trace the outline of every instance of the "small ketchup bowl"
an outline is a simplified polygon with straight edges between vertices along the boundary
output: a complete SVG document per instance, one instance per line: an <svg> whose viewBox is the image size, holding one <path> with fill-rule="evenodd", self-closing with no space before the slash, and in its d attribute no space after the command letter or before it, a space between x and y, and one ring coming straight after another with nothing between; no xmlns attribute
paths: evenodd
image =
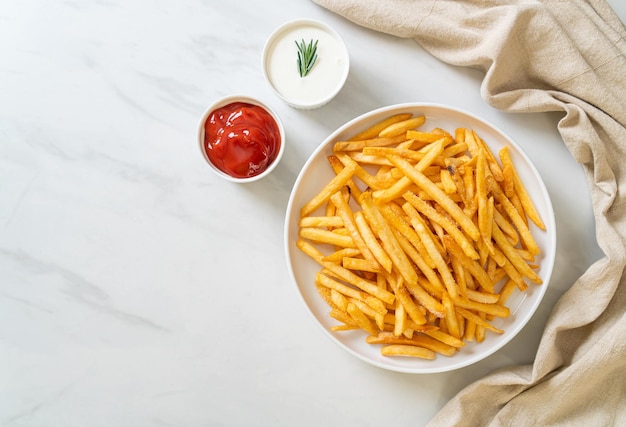
<svg viewBox="0 0 626 427"><path fill-rule="evenodd" d="M285 135L282 123L278 116L269 106L254 98L240 95L231 95L219 99L209 106L200 121L198 129L198 143L204 158L214 172L223 179L233 182L242 183L254 182L270 174L281 160L284 151Z"/></svg>

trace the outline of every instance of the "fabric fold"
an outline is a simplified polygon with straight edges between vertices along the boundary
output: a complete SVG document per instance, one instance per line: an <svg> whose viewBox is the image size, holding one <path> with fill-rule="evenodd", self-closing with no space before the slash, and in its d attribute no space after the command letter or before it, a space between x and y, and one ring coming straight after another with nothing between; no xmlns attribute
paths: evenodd
<svg viewBox="0 0 626 427"><path fill-rule="evenodd" d="M560 425L577 426L626 424L626 376L626 274L626 28L604 0L479 1L359 0L313 0L318 4L361 26L399 37L413 39L439 60L452 65L477 68L485 73L480 94L491 106L506 112L537 112L558 111L564 114L558 125L559 133L574 159L584 167L592 199L598 243L605 256L590 267L557 302L547 322L533 365L508 367L492 373L468 386L447 403L431 422L430 426L519 425Z"/></svg>

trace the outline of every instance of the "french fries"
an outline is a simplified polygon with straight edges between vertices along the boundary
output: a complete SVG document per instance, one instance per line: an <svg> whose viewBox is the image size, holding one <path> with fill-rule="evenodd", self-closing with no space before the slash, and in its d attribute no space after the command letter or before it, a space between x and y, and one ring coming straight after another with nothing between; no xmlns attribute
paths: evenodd
<svg viewBox="0 0 626 427"><path fill-rule="evenodd" d="M360 330L367 332L366 343L381 346L381 354L390 357L411 357L432 360L439 355L450 357L462 350L466 342L482 342L487 333L504 334L504 330L493 325L493 319L511 316L506 302L513 292L523 292L531 284L541 284L536 261L540 249L531 232L531 224L541 231L546 229L513 163L508 147L495 154L473 129L460 128L450 132L438 128L423 130L427 118L406 113L391 116L348 139L333 143L333 154L327 159L335 175L300 209L298 248L320 265L314 284L329 307L329 315L340 323L330 328L336 332Z"/></svg>

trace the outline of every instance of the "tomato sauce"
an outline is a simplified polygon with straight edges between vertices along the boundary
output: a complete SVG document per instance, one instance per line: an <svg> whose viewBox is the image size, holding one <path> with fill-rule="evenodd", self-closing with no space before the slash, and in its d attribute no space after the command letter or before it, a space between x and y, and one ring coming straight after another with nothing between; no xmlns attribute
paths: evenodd
<svg viewBox="0 0 626 427"><path fill-rule="evenodd" d="M231 176L238 178L244 178L256 176L266 170L277 157L282 142L278 125L272 116L263 107L243 102L235 102L212 111L204 124L205 131L204 146L209 159L217 168Z"/></svg>

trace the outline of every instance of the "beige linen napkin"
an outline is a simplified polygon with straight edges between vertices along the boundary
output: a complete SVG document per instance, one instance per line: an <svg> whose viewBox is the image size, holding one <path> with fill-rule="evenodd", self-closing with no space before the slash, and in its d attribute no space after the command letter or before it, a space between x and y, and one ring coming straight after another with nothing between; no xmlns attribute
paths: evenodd
<svg viewBox="0 0 626 427"><path fill-rule="evenodd" d="M598 242L605 256L589 268L558 301L547 323L534 363L527 366L515 366L495 372L467 387L449 402L431 422L431 426L479 426L490 425L523 426L597 426L626 425L626 219L626 29L609 6L603 0L477 1L363 0L313 0L319 4L362 26L404 38L412 38L433 55L449 64L479 68L485 72L480 93L489 104L506 112L531 112L562 111L564 115L557 127L572 156L585 168L592 196Z"/></svg>

